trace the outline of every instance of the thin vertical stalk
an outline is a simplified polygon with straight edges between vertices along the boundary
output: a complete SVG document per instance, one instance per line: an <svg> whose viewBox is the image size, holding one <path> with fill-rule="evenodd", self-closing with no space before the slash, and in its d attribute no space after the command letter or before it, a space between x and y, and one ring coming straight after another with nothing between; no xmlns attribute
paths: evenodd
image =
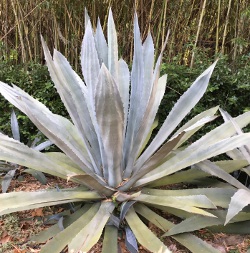
<svg viewBox="0 0 250 253"><path fill-rule="evenodd" d="M151 29L151 25L153 12L155 1L156 0L152 0L151 4L150 11L148 19L148 31L149 33Z"/></svg>
<svg viewBox="0 0 250 253"><path fill-rule="evenodd" d="M227 29L229 21L229 18L231 6L232 0L229 0L227 13L226 18L225 26L224 28L223 37L221 49L221 53L224 54L225 48L225 42L227 33Z"/></svg>
<svg viewBox="0 0 250 253"><path fill-rule="evenodd" d="M206 0L204 0L202 7L201 13L200 17L197 31L196 36L196 37L192 53L191 63L190 64L190 68L192 68L194 63L195 53L195 52L197 45L199 37L201 26L205 11L206 5Z"/></svg>
<svg viewBox="0 0 250 253"><path fill-rule="evenodd" d="M175 36L176 36L177 25L179 22L179 18L181 15L181 11L183 3L183 0L181 0L181 1L179 5L176 19L174 23L174 27L173 27L171 35L172 35L171 38L171 42L168 44L170 45L169 48L169 58L171 58L171 55L173 51L173 46L176 45L175 40L176 40Z"/></svg>
<svg viewBox="0 0 250 253"><path fill-rule="evenodd" d="M239 25L240 21L239 12L239 2L237 2L236 9L235 25L235 34L234 47L233 56L233 60L235 60L237 55L237 49L238 47L237 40L239 37Z"/></svg>
<svg viewBox="0 0 250 253"><path fill-rule="evenodd" d="M28 51L30 60L32 60L33 56L32 58L32 54L30 44L28 33L28 28L25 24L24 21L24 17L23 15L21 6L19 0L16 0L16 1L19 11L21 19L19 20L23 23L22 24L24 31L25 35L25 39L27 44Z"/></svg>
<svg viewBox="0 0 250 253"><path fill-rule="evenodd" d="M11 0L12 9L14 14L17 25L17 29L19 37L20 42L21 44L21 48L22 62L25 63L26 61L26 57L27 59L25 52L25 48L23 38L22 29L21 29L19 20L16 9L15 5L14 0Z"/></svg>
<svg viewBox="0 0 250 253"><path fill-rule="evenodd" d="M164 3L164 8L162 26L162 44L161 48L163 49L165 38L166 22L166 18L167 6L168 0L163 1Z"/></svg>
<svg viewBox="0 0 250 253"><path fill-rule="evenodd" d="M216 31L216 43L215 52L217 55L219 48L218 50L219 46L219 34L220 22L220 18L221 4L221 0L218 0L217 16Z"/></svg>

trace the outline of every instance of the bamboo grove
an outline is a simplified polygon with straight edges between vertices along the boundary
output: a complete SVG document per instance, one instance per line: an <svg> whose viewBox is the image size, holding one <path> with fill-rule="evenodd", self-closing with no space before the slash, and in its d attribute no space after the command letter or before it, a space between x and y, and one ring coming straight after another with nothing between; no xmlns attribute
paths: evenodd
<svg viewBox="0 0 250 253"><path fill-rule="evenodd" d="M54 47L65 54L77 70L79 63L79 50L84 30L84 8L87 8L95 26L97 19L96 14L99 14L105 30L107 25L108 10L111 6L117 24L118 38L122 53L131 61L133 43L131 30L134 11L137 11L143 39L147 36L149 29L153 32L153 38L156 48L156 54L160 52L168 30L171 34L165 55L165 59L170 62L175 58L181 63L192 67L195 62L195 56L199 50L206 53L210 57L220 54L228 54L232 60L243 54L249 53L250 41L250 2L246 0L240 0L236 1L228 0L124 0L117 1L113 0L34 0L30 1L22 0L0 0L0 56L2 60L11 60L24 63L28 61L41 62L42 56L40 34L44 36L50 48Z"/></svg>

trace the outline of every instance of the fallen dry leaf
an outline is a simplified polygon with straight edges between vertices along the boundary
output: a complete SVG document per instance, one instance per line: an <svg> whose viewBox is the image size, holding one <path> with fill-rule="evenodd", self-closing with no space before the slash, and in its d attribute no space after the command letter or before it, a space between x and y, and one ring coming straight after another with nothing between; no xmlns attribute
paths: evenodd
<svg viewBox="0 0 250 253"><path fill-rule="evenodd" d="M1 238L0 240L0 244L4 244L10 241L11 241L11 236L7 235L7 236Z"/></svg>
<svg viewBox="0 0 250 253"><path fill-rule="evenodd" d="M34 209L31 214L33 217L43 217L44 216L43 209L44 208L36 208L38 209Z"/></svg>

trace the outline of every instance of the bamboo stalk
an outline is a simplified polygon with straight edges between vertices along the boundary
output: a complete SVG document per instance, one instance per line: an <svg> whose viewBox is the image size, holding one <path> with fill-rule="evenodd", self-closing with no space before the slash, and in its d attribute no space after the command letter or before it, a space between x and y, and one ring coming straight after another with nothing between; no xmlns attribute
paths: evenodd
<svg viewBox="0 0 250 253"><path fill-rule="evenodd" d="M235 60L237 55L237 49L238 47L237 40L239 37L239 18L240 20L239 15L239 2L237 2L236 9L235 28L234 26L235 34L234 47L233 56L233 60Z"/></svg>
<svg viewBox="0 0 250 253"><path fill-rule="evenodd" d="M220 18L221 4L221 0L218 0L218 3L217 16L216 32L216 42L215 53L218 54L219 46L219 34L220 22Z"/></svg>
<svg viewBox="0 0 250 253"><path fill-rule="evenodd" d="M196 32L196 37L194 45L192 52L191 62L190 64L190 68L192 68L194 63L195 53L195 52L197 45L200 33L201 26L205 11L206 4L206 0L204 0L203 3L201 12L198 26L197 33Z"/></svg>
<svg viewBox="0 0 250 253"><path fill-rule="evenodd" d="M165 38L166 22L166 16L167 8L168 0L165 0L164 3L164 9L163 14L164 12L163 16L162 27L162 45L161 47L162 49L164 44Z"/></svg>
<svg viewBox="0 0 250 253"><path fill-rule="evenodd" d="M20 25L19 18L17 14L15 5L14 0L11 0L12 9L14 14L17 25L17 29L19 37L20 42L21 44L21 48L22 62L25 63L26 61L27 56L26 58L26 56L24 43L23 38L22 29Z"/></svg>
<svg viewBox="0 0 250 253"><path fill-rule="evenodd" d="M151 25L153 12L155 1L156 0L152 0L151 4L150 11L148 19L148 31L149 33L151 29Z"/></svg>
<svg viewBox="0 0 250 253"><path fill-rule="evenodd" d="M225 42L227 33L227 29L229 21L229 18L231 6L232 0L229 0L227 12L225 24L223 35L223 37L221 49L221 53L224 54L225 48Z"/></svg>
<svg viewBox="0 0 250 253"><path fill-rule="evenodd" d="M32 58L32 54L30 44L28 33L29 33L28 30L28 26L25 25L24 21L24 17L23 15L21 6L19 0L16 0L17 5L19 10L20 16L21 17L20 22L22 22L23 30L24 30L26 43L27 43L28 53L30 60L32 60L33 56Z"/></svg>

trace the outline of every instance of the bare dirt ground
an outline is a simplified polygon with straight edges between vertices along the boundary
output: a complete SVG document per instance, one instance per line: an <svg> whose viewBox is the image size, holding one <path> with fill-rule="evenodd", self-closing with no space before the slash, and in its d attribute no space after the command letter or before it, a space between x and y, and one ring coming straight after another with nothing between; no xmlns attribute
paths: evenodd
<svg viewBox="0 0 250 253"><path fill-rule="evenodd" d="M38 233L43 230L48 228L50 225L45 222L48 216L63 211L63 207L55 207L47 207L24 211L0 217L0 253L39 253L43 244L35 244L29 240L30 236ZM246 253L250 245L250 235L228 235L221 233L214 234L206 230L200 230L195 233L197 235L211 244L222 253ZM48 177L48 183L45 185L40 184L35 178L25 173L21 181L16 179L12 181L8 192L15 191L37 191L41 189L63 188L75 187L76 185L70 182L53 177ZM163 239L164 242L173 253L189 253L190 251L181 246L173 239L168 237ZM93 247L88 253L100 253L102 245L101 241ZM119 245L122 253L127 253L126 247L123 238L119 238ZM156 234L160 236L162 232L152 224L149 224L150 229ZM140 247L139 250L140 253L148 253L148 251ZM173 216L171 221L176 220Z"/></svg>

